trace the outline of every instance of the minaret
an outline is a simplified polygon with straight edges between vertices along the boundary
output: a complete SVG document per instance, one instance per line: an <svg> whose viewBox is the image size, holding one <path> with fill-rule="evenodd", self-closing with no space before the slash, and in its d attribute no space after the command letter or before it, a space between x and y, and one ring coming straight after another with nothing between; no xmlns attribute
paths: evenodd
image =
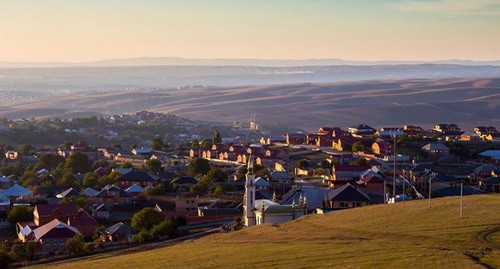
<svg viewBox="0 0 500 269"><path fill-rule="evenodd" d="M245 187L245 192L243 204L243 210L244 226L250 226L255 225L255 216L253 212L255 208L255 177L253 165L253 158L254 157L250 156L248 161L246 178Z"/></svg>

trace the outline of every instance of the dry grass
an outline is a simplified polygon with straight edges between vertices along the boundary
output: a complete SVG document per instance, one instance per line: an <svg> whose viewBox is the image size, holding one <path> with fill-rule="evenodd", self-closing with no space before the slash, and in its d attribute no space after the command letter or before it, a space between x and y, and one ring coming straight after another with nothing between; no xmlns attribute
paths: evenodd
<svg viewBox="0 0 500 269"><path fill-rule="evenodd" d="M213 235L168 247L120 256L98 255L72 261L38 266L34 268L251 268L401 268L480 268L486 266L490 268L500 267L500 250L489 248L476 238L477 234L486 229L500 226L500 195L466 196L464 204L464 218L458 218L459 201L456 197L437 199L433 200L432 208L427 208L427 201L408 202L404 204L372 206L337 212L326 215L312 215L278 226L265 225L248 228L233 233ZM496 234L489 238L499 239Z"/></svg>

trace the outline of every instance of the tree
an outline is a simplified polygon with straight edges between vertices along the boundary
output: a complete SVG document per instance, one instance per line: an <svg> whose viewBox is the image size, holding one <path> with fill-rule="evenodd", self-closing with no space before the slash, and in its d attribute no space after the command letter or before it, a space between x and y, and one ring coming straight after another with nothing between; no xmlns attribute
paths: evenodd
<svg viewBox="0 0 500 269"><path fill-rule="evenodd" d="M154 150L159 151L164 150L165 146L161 138L154 138L150 144L151 149Z"/></svg>
<svg viewBox="0 0 500 269"><path fill-rule="evenodd" d="M172 220L168 219L162 221L151 229L151 235L156 238L162 237L165 236L170 236L174 231L177 227L177 224Z"/></svg>
<svg viewBox="0 0 500 269"><path fill-rule="evenodd" d="M65 158L59 155L53 154L43 154L38 158L37 162L34 167L35 170L39 170L44 168L49 170L53 170L54 169L60 164L66 162Z"/></svg>
<svg viewBox="0 0 500 269"><path fill-rule="evenodd" d="M146 230L141 230L140 232L135 235L134 234L133 241L136 242L140 242L138 243L146 242L152 239L152 236L150 232Z"/></svg>
<svg viewBox="0 0 500 269"><path fill-rule="evenodd" d="M147 230L147 231L151 230L154 226L162 222L164 219L163 215L152 207L146 207L141 210L133 215L131 222L131 227L138 231Z"/></svg>
<svg viewBox="0 0 500 269"><path fill-rule="evenodd" d="M206 176L209 179L216 182L222 182L227 180L228 178L227 174L222 170L219 168L213 168L209 170Z"/></svg>
<svg viewBox="0 0 500 269"><path fill-rule="evenodd" d="M66 161L65 168L67 169L71 169L74 174L79 173L86 173L90 171L92 164L87 155L84 154L79 152L78 152L71 154L67 160Z"/></svg>
<svg viewBox="0 0 500 269"><path fill-rule="evenodd" d="M8 214L7 218L9 222L13 225L14 225L18 222L24 221L28 221L33 219L33 209L32 207L22 206L14 206Z"/></svg>
<svg viewBox="0 0 500 269"><path fill-rule="evenodd" d="M222 138L220 132L217 130L215 130L214 135L213 142L214 144L218 144L222 142Z"/></svg>
<svg viewBox="0 0 500 269"><path fill-rule="evenodd" d="M27 243L25 247L26 249L26 253L27 259L31 262L32 262L36 252L37 247L37 243L32 241L31 241Z"/></svg>
<svg viewBox="0 0 500 269"><path fill-rule="evenodd" d="M123 162L120 167L124 169L134 168L133 167L133 165L129 162Z"/></svg>
<svg viewBox="0 0 500 269"><path fill-rule="evenodd" d="M96 174L89 172L85 174L82 182L82 186L85 187L89 187L96 188L98 184L98 177Z"/></svg>
<svg viewBox="0 0 500 269"><path fill-rule="evenodd" d="M73 237L69 239L65 242L65 249L70 253L76 254L79 253L83 252L84 244L85 244L83 235L82 235L78 233Z"/></svg>
<svg viewBox="0 0 500 269"><path fill-rule="evenodd" d="M191 144L191 148L195 149L199 149L200 147L200 143L197 139L193 139L195 140L192 140Z"/></svg>
<svg viewBox="0 0 500 269"><path fill-rule="evenodd" d="M148 159L145 164L147 169L152 173L157 174L161 171L162 166L162 162L160 160L154 159Z"/></svg>
<svg viewBox="0 0 500 269"><path fill-rule="evenodd" d="M18 149L21 154L26 156L29 155L33 154L35 152L35 148L31 145L27 144L21 144Z"/></svg>
<svg viewBox="0 0 500 269"><path fill-rule="evenodd" d="M210 163L208 160L201 158L193 158L188 165L188 174L192 176L195 176L199 174L206 174L210 169Z"/></svg>
<svg viewBox="0 0 500 269"><path fill-rule="evenodd" d="M368 165L368 161L364 158L357 158L359 159L355 160L355 164L358 165Z"/></svg>
<svg viewBox="0 0 500 269"><path fill-rule="evenodd" d="M306 159L302 159L298 161L296 166L301 169L310 167L311 165L310 161Z"/></svg>
<svg viewBox="0 0 500 269"><path fill-rule="evenodd" d="M352 147L352 152L354 153L359 152L364 150L364 147L362 143L358 141L359 142L355 142Z"/></svg>
<svg viewBox="0 0 500 269"><path fill-rule="evenodd" d="M145 194L149 196L157 196L165 194L165 189L164 187L161 183L152 188L149 188L145 190Z"/></svg>
<svg viewBox="0 0 500 269"><path fill-rule="evenodd" d="M24 245L20 244L17 244L13 245L11 250L9 254L12 258L13 260L17 261L21 261L26 259L27 257L27 253L25 248Z"/></svg>

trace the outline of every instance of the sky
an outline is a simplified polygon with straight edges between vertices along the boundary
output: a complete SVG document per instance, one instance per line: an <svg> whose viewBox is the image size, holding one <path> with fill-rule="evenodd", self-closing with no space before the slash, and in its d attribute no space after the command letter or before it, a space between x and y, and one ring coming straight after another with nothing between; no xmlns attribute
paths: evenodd
<svg viewBox="0 0 500 269"><path fill-rule="evenodd" d="M83 62L107 59L143 57L226 58L293 59L334 58L349 60L444 60L449 59L500 60L500 0L351 0L250 0L14 0L0 0L0 61L50 61Z"/></svg>

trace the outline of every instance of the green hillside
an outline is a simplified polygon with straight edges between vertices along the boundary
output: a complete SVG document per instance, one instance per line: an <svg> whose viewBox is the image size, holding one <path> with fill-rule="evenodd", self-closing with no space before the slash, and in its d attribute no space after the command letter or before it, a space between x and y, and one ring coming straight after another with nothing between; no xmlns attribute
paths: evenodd
<svg viewBox="0 0 500 269"><path fill-rule="evenodd" d="M494 243L487 244L479 240L478 233L500 227L500 195L467 196L464 200L464 217L459 219L459 198L453 197L432 200L432 208L428 208L427 201L418 201L401 204L372 206L336 212L326 215L312 215L278 226L265 225L248 228L233 233L213 235L167 247L131 254L113 256L109 254L92 256L71 261L38 266L33 268L251 268L439 268L500 268L500 251ZM483 237L498 245L499 231Z"/></svg>

